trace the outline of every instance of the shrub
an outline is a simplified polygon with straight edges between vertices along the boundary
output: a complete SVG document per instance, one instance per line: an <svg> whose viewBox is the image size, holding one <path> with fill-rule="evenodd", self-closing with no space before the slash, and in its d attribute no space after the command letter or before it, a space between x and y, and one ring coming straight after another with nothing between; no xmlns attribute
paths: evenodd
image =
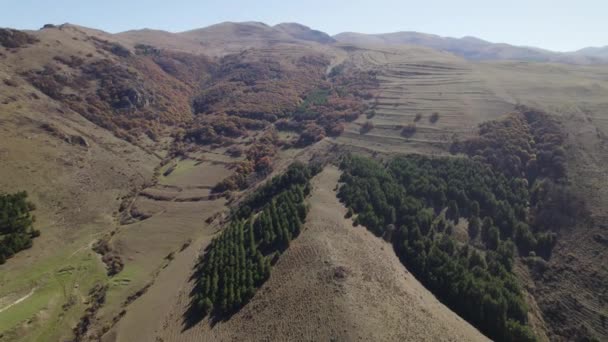
<svg viewBox="0 0 608 342"><path fill-rule="evenodd" d="M110 45L109 51L116 55L120 57L128 57L132 54L131 53L128 49L121 45L117 43L114 43Z"/></svg>
<svg viewBox="0 0 608 342"><path fill-rule="evenodd" d="M307 125L301 134L297 144L301 146L306 146L312 144L321 140L325 137L325 130L321 127L314 123L312 123Z"/></svg>
<svg viewBox="0 0 608 342"><path fill-rule="evenodd" d="M0 46L7 48L19 48L31 44L38 42L37 38L31 35L21 31L12 29L0 29Z"/></svg>
<svg viewBox="0 0 608 342"><path fill-rule="evenodd" d="M4 79L3 81L5 85L12 87L17 87L18 84L14 81L10 79Z"/></svg>
<svg viewBox="0 0 608 342"><path fill-rule="evenodd" d="M413 136L416 132L417 129L415 124L409 124L401 129L401 136L408 138Z"/></svg>
<svg viewBox="0 0 608 342"><path fill-rule="evenodd" d="M352 217L353 216L353 212L352 208L348 208L346 215L345 213L345 218L348 219Z"/></svg>
<svg viewBox="0 0 608 342"><path fill-rule="evenodd" d="M227 154L232 157L235 158L241 157L243 154L244 153L242 148L238 146L234 145L230 147L226 150L226 152Z"/></svg>
<svg viewBox="0 0 608 342"><path fill-rule="evenodd" d="M367 121L361 126L360 130L360 134L365 134L372 130L374 127L374 126L373 122L369 121Z"/></svg>
<svg viewBox="0 0 608 342"><path fill-rule="evenodd" d="M439 116L440 117L438 112L434 112L429 118L429 122L433 124L437 122L439 120Z"/></svg>
<svg viewBox="0 0 608 342"><path fill-rule="evenodd" d="M40 235L40 231L33 228L35 217L30 213L36 208L33 204L27 201L27 192L18 192L13 194L0 194L0 263L4 263L9 258L21 250L27 249L32 246L32 239Z"/></svg>

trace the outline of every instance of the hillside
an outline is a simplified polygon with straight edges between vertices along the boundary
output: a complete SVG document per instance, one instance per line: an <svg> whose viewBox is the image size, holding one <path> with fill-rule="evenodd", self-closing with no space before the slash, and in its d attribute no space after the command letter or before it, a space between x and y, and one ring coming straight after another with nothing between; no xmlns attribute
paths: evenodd
<svg viewBox="0 0 608 342"><path fill-rule="evenodd" d="M158 47L215 56L221 56L242 51L249 48L270 48L280 45L312 45L333 43L334 39L324 33L299 24L291 23L285 23L272 26L257 22L245 22L239 23L225 22L207 27L179 33L172 33L148 29L123 32L116 35L120 39L133 43L149 44Z"/></svg>
<svg viewBox="0 0 608 342"><path fill-rule="evenodd" d="M527 177L532 170L568 189L568 194L584 199L586 211L561 223L539 214L542 188L529 177L530 217L520 201L509 202L520 223L530 224L535 255L524 248L513 253L507 279L516 279L527 311L508 314L541 340L604 339L608 334L604 323L608 308L604 286L608 272L602 265L606 257L607 152L608 116L608 69L594 59L561 55L537 49L490 43L473 38L453 39L415 33L380 35L342 34L334 37L299 24L246 23L224 23L179 34L147 29L113 34L74 25L47 26L35 32L0 29L0 194L27 191L34 219L25 231L32 236L32 246L14 254L0 266L0 341L73 340L227 340L244 339L485 340L480 331L497 333L468 311L468 322L456 314L465 312L432 284L401 249L373 235L376 221L359 221L358 205L340 204L337 195L340 173L336 166L346 154L362 155L385 164L403 154L474 159L510 176ZM313 189L306 201L311 208L299 234L283 244L276 255L258 241L273 270L230 316L213 322L209 315L192 323L187 320L200 285L194 284L208 247L234 223L235 211L273 176L281 175L294 160L325 167L312 181ZM449 235L457 242L493 256L490 245L466 238L469 215L463 213ZM446 216L447 202L438 201L432 219ZM542 165L558 165L562 178L548 174ZM388 221L411 224L408 218L391 219L391 212L382 212ZM511 231L497 220L505 245ZM527 117L531 112L549 118L539 124ZM280 214L271 226L292 222ZM512 320L506 327L521 329ZM505 192L493 189L496 199Z"/></svg>
<svg viewBox="0 0 608 342"><path fill-rule="evenodd" d="M311 206L310 217L301 234L292 244L273 269L271 277L247 306L228 321L218 323L211 327L204 323L183 331L179 313L181 303L165 314L162 321L165 328L157 332L156 338L167 341L223 340L221 341L248 339L259 340L323 340L327 339L352 340L388 340L415 341L423 339L451 339L473 341L486 341L481 334L442 305L403 268L386 243L362 229L352 229L352 221L342 219L346 210L337 200L333 189L338 182L339 170L334 167L328 167L313 180L313 191L309 201ZM129 340L128 336L123 336L117 340ZM182 294L182 300L188 298Z"/></svg>

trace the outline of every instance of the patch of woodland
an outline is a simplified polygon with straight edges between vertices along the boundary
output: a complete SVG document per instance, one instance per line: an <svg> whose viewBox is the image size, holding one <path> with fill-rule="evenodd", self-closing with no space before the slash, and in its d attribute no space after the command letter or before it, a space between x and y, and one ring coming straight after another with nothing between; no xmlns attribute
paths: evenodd
<svg viewBox="0 0 608 342"><path fill-rule="evenodd" d="M187 324L193 324L210 313L216 319L224 318L236 312L252 298L256 291L269 277L272 264L278 259L279 255L289 247L290 241L298 236L307 213L308 208L304 201L310 190L309 180L318 169L312 169L302 164L296 163L291 165L285 173L272 179L247 199L234 211L227 226L220 235L211 242L200 259L195 272L196 285L192 294L192 302Z"/></svg>
<svg viewBox="0 0 608 342"><path fill-rule="evenodd" d="M166 126L175 126L192 121L191 99L200 87L202 81L207 75L207 70L213 68L212 62L205 57L165 51L161 51L154 55L125 53L118 45L108 42L101 44L103 48L110 51L115 55L109 58L85 60L75 56L54 56L53 61L40 70L31 70L22 74L32 85L48 96L65 104L94 123L113 132L119 137L133 141L138 136L145 133L154 141Z"/></svg>
<svg viewBox="0 0 608 342"><path fill-rule="evenodd" d="M92 250L101 255L102 261L106 266L108 276L112 276L118 274L124 267L124 263L120 255L113 250L109 242L109 236L96 241L94 245L92 246Z"/></svg>
<svg viewBox="0 0 608 342"><path fill-rule="evenodd" d="M310 56L292 55L288 54L281 56L274 52L265 53L260 51L253 50L223 57L213 75L213 83L206 87L194 98L193 105L196 114L214 114L223 112L232 115L256 119L262 119L273 122L295 110L302 96L315 88L324 77L324 71L330 61L322 55L316 54Z"/></svg>
<svg viewBox="0 0 608 342"><path fill-rule="evenodd" d="M223 122L226 117L238 117L252 127L252 120L257 121L257 127L265 127L273 123L278 130L299 132L299 138L288 145L306 146L329 136L336 136L342 133L346 122L355 120L367 107L363 101L372 97L370 89L376 84L375 75L350 69L332 77L324 75L330 61L325 56L314 54L299 56L258 55L252 51L240 54L224 57L213 75L213 79L193 101L194 110L197 115L186 137L196 135L204 129L204 134L213 138L200 140L214 142L227 135L215 128L211 131L205 127L209 121L208 116L219 116ZM229 138L245 136L246 131L236 132L226 131Z"/></svg>
<svg viewBox="0 0 608 342"><path fill-rule="evenodd" d="M26 33L22 31L11 29L4 29L0 28L0 46L13 49L15 48L19 48L39 42L39 40L34 36L30 34Z"/></svg>
<svg viewBox="0 0 608 342"><path fill-rule="evenodd" d="M0 193L0 264L5 263L7 259L20 251L31 248L33 243L33 238L40 236L40 231L34 228L35 216L31 215L35 209L35 205L31 202L27 200L28 194L24 191L11 194L4 194Z"/></svg>
<svg viewBox="0 0 608 342"><path fill-rule="evenodd" d="M246 160L235 165L236 173L216 185L212 191L218 193L245 189L259 180L272 171L272 163L277 147L303 147L321 140L327 136L338 136L343 132L345 123L354 120L367 109L366 100L372 98L371 91L362 92L360 86L373 87L375 80L373 74L348 69L332 79L323 78L316 81L318 85L300 96L293 107L284 107L282 112L260 115L250 112L243 116L236 112L197 114L192 126L176 139L187 143L208 144L221 144L230 145L235 139L253 137L253 142L245 153ZM265 67L258 66L253 68L263 73L257 77L264 79L264 72L271 74L279 79L286 78L282 73L281 65L264 59ZM242 84L257 84L246 71L244 66L238 64L235 78ZM298 137L291 141L279 141L274 128L283 131L290 131L298 133ZM325 64L314 58L305 62L300 61L298 65L306 63L325 68ZM264 101L262 96L255 101ZM263 129L263 133L254 133Z"/></svg>
<svg viewBox="0 0 608 342"><path fill-rule="evenodd" d="M268 127L270 123L266 121L239 117L224 114L222 115L207 115L198 120L195 126L185 131L178 139L183 141L196 143L201 145L218 144L231 141L232 139L248 137L251 131L259 131Z"/></svg>
<svg viewBox="0 0 608 342"><path fill-rule="evenodd" d="M342 85L338 83L329 82L322 87L315 88L303 98L303 100L293 113L288 117L277 121L275 125L281 130L294 131L300 134L298 140L294 142L294 146L306 146L321 140L327 136L335 137L340 135L344 131L344 127L347 122L351 122L355 120L368 109L366 102L367 95L355 90L354 84L348 87Z"/></svg>
<svg viewBox="0 0 608 342"><path fill-rule="evenodd" d="M568 184L566 169L565 134L558 120L547 113L529 108L520 106L517 113L513 113L502 119L486 122L479 126L479 137L462 142L455 142L451 148L452 153L464 152L474 159L482 162L501 172L508 177L525 181L530 195L527 207L527 227L518 227L519 235L517 241L523 253L534 250L534 246L554 246L560 229L573 226L577 220L583 219L588 215L584 200L573 192ZM546 259L550 258L550 248L541 248L539 255Z"/></svg>
<svg viewBox="0 0 608 342"><path fill-rule="evenodd" d="M403 264L442 302L489 337L497 341L534 341L535 337L529 327L526 302L513 271L517 250L516 244L522 227L526 227L526 206L529 195L525 180L508 177L479 162L466 158L433 158L421 156L409 156L397 157L384 164L363 157L346 156L341 163L342 175L338 196L349 209L346 216L354 216L354 225L363 225L376 235L390 241ZM464 218L468 219L470 240L467 244L459 242L452 236L455 225ZM539 243L532 248L545 250L551 246Z"/></svg>
<svg viewBox="0 0 608 342"><path fill-rule="evenodd" d="M537 178L548 178L557 182L565 179L566 175L564 141L565 143L565 134L558 121L552 115L520 106L520 111L510 114L502 119L485 122L479 126L479 137L462 142L455 142L452 146L453 153L465 153L488 164L510 176L527 178L531 184Z"/></svg>
<svg viewBox="0 0 608 342"><path fill-rule="evenodd" d="M221 181L212 188L212 193L223 193L233 191L246 189L265 177L272 172L272 161L277 152L277 147L279 143L278 136L275 129L271 127L253 139L244 153L245 155L245 160L232 165L235 173Z"/></svg>

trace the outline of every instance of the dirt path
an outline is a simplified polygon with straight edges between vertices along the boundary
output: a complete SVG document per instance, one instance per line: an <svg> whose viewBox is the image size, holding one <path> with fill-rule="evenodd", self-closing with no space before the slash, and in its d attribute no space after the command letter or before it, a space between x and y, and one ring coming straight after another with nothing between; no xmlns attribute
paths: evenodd
<svg viewBox="0 0 608 342"><path fill-rule="evenodd" d="M34 294L36 288L33 288L28 294L16 300L10 304L0 309L0 313L1 313L7 310L13 306L18 304L24 301Z"/></svg>
<svg viewBox="0 0 608 342"><path fill-rule="evenodd" d="M313 181L314 189L310 202L311 209L303 232L283 255L273 269L270 278L247 305L229 320L212 326L206 320L184 331L182 317L189 299L187 287L183 289L175 308L168 313L156 339L164 341L241 341L245 340L268 341L325 341L329 340L348 341L362 340L375 341L486 341L487 339L474 328L443 305L412 276L403 267L390 246L361 227L354 228L351 221L343 219L346 209L337 201L334 189L339 177L339 170L329 166Z"/></svg>

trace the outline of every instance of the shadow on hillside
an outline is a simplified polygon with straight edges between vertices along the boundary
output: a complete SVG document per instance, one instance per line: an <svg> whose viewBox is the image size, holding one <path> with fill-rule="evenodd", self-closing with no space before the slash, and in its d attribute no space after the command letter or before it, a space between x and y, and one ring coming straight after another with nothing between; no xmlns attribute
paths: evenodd
<svg viewBox="0 0 608 342"><path fill-rule="evenodd" d="M196 299L197 288L199 287L199 281L201 277L201 271L195 266L189 281L195 283L189 295L190 301L188 308L184 313L182 317L182 325L183 327L182 332L188 330L202 321L208 316L211 327L221 321L225 321L231 318L234 313L220 315L213 313L203 314L197 306Z"/></svg>

